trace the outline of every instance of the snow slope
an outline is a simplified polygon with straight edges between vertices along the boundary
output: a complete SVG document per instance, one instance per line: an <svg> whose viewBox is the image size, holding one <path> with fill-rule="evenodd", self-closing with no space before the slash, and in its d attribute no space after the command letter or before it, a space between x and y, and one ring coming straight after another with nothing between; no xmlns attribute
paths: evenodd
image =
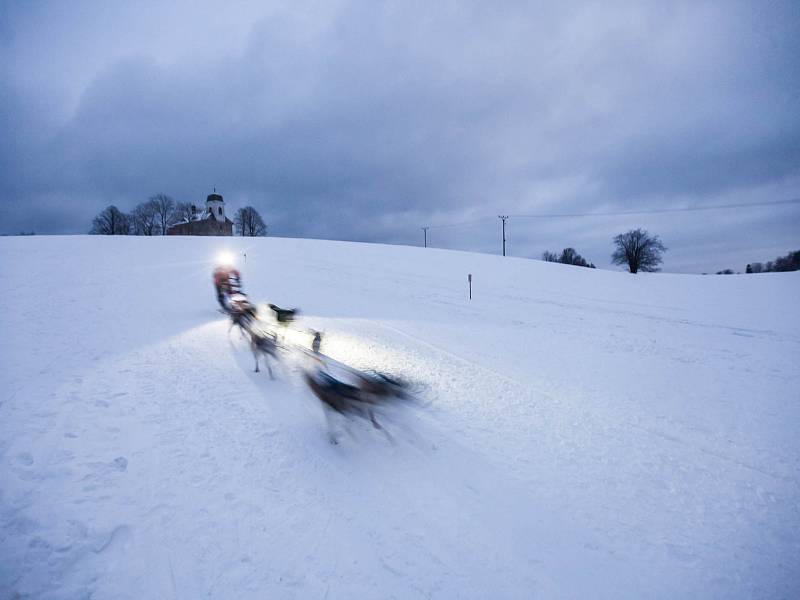
<svg viewBox="0 0 800 600"><path fill-rule="evenodd" d="M0 384L0 597L82 598L788 598L800 596L800 319L800 273L715 277L599 271L519 259L429 249L290 239L30 237L0 239L2 365ZM297 361L285 361L275 381L252 371L251 355L217 310L210 280L213 257L223 247L248 255L241 272L250 297L304 309L303 325L326 330L323 351L351 365L389 370L416 380L425 408L399 407L386 416L394 442L356 422L338 447L328 444L321 409L297 377ZM467 300L466 273L474 274L473 299Z"/></svg>

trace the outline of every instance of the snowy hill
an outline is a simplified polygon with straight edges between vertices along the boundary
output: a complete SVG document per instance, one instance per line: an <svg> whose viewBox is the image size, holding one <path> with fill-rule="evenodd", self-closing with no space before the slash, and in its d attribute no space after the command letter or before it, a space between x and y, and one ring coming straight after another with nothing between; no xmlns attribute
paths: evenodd
<svg viewBox="0 0 800 600"><path fill-rule="evenodd" d="M510 258L417 248L287 239L30 237L0 239L2 362L0 420L0 597L82 598L786 598L800 595L800 316L800 272L725 277L609 272ZM303 308L302 325L325 330L324 351L350 365L388 370L416 381L424 408L397 408L388 423L395 442L360 423L335 447L327 442L322 411L289 360L277 369L277 380L255 372L246 345L217 312L211 282L214 255L226 248L239 253L244 286L254 299ZM474 274L473 300L467 298L467 273Z"/></svg>

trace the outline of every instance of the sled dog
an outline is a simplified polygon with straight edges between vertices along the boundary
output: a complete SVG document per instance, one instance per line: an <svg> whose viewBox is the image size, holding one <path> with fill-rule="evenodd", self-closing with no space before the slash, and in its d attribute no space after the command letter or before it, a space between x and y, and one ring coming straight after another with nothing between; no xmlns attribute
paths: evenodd
<svg viewBox="0 0 800 600"><path fill-rule="evenodd" d="M250 330L250 345L255 361L255 372L259 372L259 356L263 356L269 373L270 377L274 379L273 373L270 364L270 358L278 360L278 347L275 334L261 331Z"/></svg>

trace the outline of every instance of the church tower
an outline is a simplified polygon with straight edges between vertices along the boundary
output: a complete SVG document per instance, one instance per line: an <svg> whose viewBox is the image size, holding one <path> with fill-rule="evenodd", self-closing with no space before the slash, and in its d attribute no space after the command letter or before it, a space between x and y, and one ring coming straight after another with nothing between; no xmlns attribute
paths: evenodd
<svg viewBox="0 0 800 600"><path fill-rule="evenodd" d="M226 218L225 215L223 196L215 192L207 196L206 205L207 212L212 215L217 222L224 223Z"/></svg>

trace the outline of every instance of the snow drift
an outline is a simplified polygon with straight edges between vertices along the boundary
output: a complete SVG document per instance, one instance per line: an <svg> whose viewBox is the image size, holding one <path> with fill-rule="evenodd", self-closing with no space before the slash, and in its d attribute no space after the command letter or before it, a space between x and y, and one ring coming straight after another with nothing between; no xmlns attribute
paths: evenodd
<svg viewBox="0 0 800 600"><path fill-rule="evenodd" d="M0 239L2 360L0 420L0 596L58 598L562 598L776 598L798 595L800 425L799 273L719 277L609 272L511 258L416 248L288 239L29 237ZM305 325L325 331L324 351L347 364L398 373L416 382L426 409L394 410L390 424L395 444L367 426L353 425L339 446L328 445L320 406L296 376L296 365L287 360L277 370L277 381L255 372L248 349L216 310L211 281L213 258L223 248L237 253L245 287L253 299L303 308ZM467 300L467 273L473 274L473 300Z"/></svg>

